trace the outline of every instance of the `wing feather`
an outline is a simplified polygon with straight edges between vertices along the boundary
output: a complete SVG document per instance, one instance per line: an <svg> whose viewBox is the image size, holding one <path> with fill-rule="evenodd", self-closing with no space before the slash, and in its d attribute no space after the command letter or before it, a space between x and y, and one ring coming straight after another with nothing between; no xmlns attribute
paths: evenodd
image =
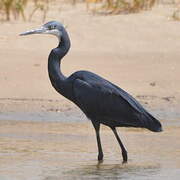
<svg viewBox="0 0 180 180"><path fill-rule="evenodd" d="M73 90L74 102L80 107L87 117L91 119L102 120L102 124L103 123L110 126L122 126L143 127L147 128L152 131L161 131L161 123L145 110L139 102L126 92L117 86L95 74L89 72L83 73L85 72L79 72L73 82Z"/></svg>
<svg viewBox="0 0 180 180"><path fill-rule="evenodd" d="M85 81L80 79L76 79L76 80L74 83L74 89L76 93L76 97L77 95L81 100L84 96L84 101L86 100L87 102L87 97L89 97L93 95L93 97L90 99L88 100L92 101L94 100L94 96L97 96L96 97L96 103L98 100L101 101L103 100L103 98L108 99L110 98L114 100L117 99L126 103L127 104L136 111L140 113L146 112L145 111L145 110L139 102L134 98L122 89L107 81L101 82L88 80ZM102 99L99 99L100 98Z"/></svg>
<svg viewBox="0 0 180 180"><path fill-rule="evenodd" d="M73 88L76 101L77 104L90 119L94 119L94 118L102 120L108 124L114 124L118 126L120 124L126 126L135 126L143 127L142 123L138 118L137 114L141 113L141 110L131 102L126 100L126 97L123 93L123 96L116 91L116 89L113 89L111 84L109 88L107 84L100 84L99 82L89 81L88 82L78 79L76 80L75 80Z"/></svg>

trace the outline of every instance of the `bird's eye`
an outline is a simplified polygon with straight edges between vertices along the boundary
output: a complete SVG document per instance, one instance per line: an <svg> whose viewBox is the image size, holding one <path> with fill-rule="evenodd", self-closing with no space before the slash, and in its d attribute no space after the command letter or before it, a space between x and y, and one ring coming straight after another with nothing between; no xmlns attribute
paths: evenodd
<svg viewBox="0 0 180 180"><path fill-rule="evenodd" d="M48 28L48 30L52 30L56 28L56 25L49 25Z"/></svg>

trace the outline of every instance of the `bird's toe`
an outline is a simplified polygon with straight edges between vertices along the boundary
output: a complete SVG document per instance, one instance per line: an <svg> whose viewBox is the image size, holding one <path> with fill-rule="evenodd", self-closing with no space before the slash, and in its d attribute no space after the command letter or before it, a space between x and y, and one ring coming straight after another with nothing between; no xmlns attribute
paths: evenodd
<svg viewBox="0 0 180 180"><path fill-rule="evenodd" d="M100 154L98 156L98 161L103 161L103 156L104 155Z"/></svg>

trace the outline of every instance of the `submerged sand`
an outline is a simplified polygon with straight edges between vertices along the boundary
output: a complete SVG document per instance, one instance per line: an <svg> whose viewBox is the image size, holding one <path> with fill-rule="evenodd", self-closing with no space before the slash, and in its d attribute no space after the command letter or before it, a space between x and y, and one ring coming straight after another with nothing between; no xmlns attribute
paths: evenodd
<svg viewBox="0 0 180 180"><path fill-rule="evenodd" d="M127 165L121 164L122 159L119 147L111 131L103 126L101 134L104 152L104 161L101 165L97 163L97 150L94 130L90 123L49 123L36 122L6 121L0 121L0 150L1 154L0 163L0 179L11 180L9 179L26 180L36 179L41 180L78 179L178 179L180 176L180 141L178 140L180 137L180 127L166 127L164 133L153 133L144 130L130 129L125 129L121 128L120 135L124 143L128 150L129 156L129 161Z"/></svg>
<svg viewBox="0 0 180 180"><path fill-rule="evenodd" d="M35 16L32 22L13 21L9 23L2 23L0 31L0 87L0 180L48 180L71 179L173 179L179 179L180 158L180 118L179 107L180 93L179 52L180 46L179 35L180 23L171 19L173 7L160 5L151 10L139 14L110 16L94 16L86 11L84 6L80 4L73 8L68 5L63 5L63 9L59 9L60 5L56 3L51 7L46 21L54 19L65 22L72 41L72 48L68 55L64 58L62 70L67 76L77 70L85 69L96 73L117 84L135 97L162 122L164 129L163 133L153 133L142 129L120 128L118 130L129 153L129 162L126 166L121 164L122 159L119 147L111 131L103 125L102 132L102 141L105 157L103 164L97 164L97 150L94 129L77 107L54 91L48 79L47 66L47 58L51 49L56 46L57 41L54 37L40 36L18 37L19 33L32 28L39 27L42 23L39 18Z"/></svg>

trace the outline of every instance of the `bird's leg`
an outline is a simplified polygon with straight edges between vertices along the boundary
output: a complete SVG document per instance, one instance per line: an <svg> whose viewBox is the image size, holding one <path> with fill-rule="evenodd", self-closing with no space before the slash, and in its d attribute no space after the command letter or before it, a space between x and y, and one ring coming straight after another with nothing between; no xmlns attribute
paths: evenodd
<svg viewBox="0 0 180 180"><path fill-rule="evenodd" d="M95 129L97 141L98 149L98 161L101 162L103 161L103 153L101 143L99 129L100 131L100 123L94 122L92 122L93 125Z"/></svg>
<svg viewBox="0 0 180 180"><path fill-rule="evenodd" d="M122 151L123 163L127 163L128 158L126 149L125 148L119 137L117 133L116 128L112 127L114 128L111 128L120 146Z"/></svg>

